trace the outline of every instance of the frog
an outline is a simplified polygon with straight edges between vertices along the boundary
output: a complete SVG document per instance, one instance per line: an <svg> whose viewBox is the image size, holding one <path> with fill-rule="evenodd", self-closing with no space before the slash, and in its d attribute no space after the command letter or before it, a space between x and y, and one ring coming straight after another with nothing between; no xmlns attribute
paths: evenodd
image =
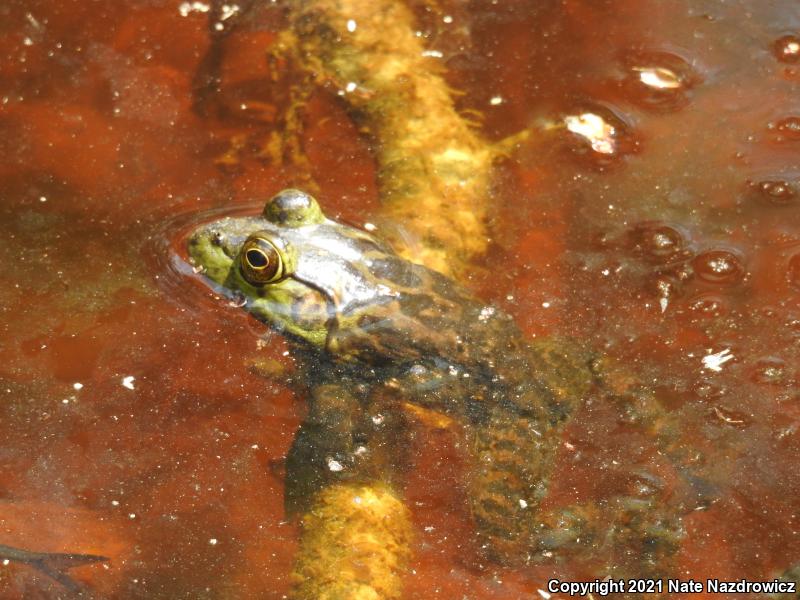
<svg viewBox="0 0 800 600"><path fill-rule="evenodd" d="M304 369L310 408L286 458L286 508L288 514L322 514L313 503L337 485L375 485L400 490L408 446L409 414L415 411L438 415L455 424L471 459L467 495L479 557L506 565L528 564L556 548L579 544L587 519L603 520L596 510L579 509L544 518L540 513L564 427L598 383L597 356L565 338L530 341L509 315L476 297L457 282L432 269L400 256L393 248L367 231L327 218L315 197L299 189L286 189L267 200L260 215L227 217L199 225L187 238L189 260L212 287L259 320L285 334ZM313 597L322 593L317 589L294 597ZM398 597L399 592L387 592L376 597Z"/></svg>

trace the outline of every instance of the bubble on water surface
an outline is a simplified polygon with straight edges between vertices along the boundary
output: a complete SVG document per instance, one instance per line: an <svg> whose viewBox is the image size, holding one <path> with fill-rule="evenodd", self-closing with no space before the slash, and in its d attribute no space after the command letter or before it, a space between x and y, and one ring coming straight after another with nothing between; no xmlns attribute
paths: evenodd
<svg viewBox="0 0 800 600"><path fill-rule="evenodd" d="M712 249L700 254L694 259L693 264L695 271L700 278L708 282L724 284L732 284L741 281L744 275L744 267L740 258L731 251L722 249Z"/></svg>
<svg viewBox="0 0 800 600"><path fill-rule="evenodd" d="M646 222L635 226L631 232L631 242L637 252L656 262L667 262L676 257L687 245L686 236L676 227L661 222Z"/></svg>
<svg viewBox="0 0 800 600"><path fill-rule="evenodd" d="M798 195L798 191L796 183L792 181L779 179L766 179L759 181L750 181L748 184L755 197L759 201L766 204L778 206L783 206L791 204L795 202Z"/></svg>
<svg viewBox="0 0 800 600"><path fill-rule="evenodd" d="M648 87L659 90L674 89L678 89L682 87L681 83L677 75L671 70L660 67L634 67L633 70L639 74L638 80Z"/></svg>
<svg viewBox="0 0 800 600"><path fill-rule="evenodd" d="M789 34L791 35L786 35L776 40L773 46L773 52L777 59L786 63L796 63L800 62L800 36Z"/></svg>
<svg viewBox="0 0 800 600"><path fill-rule="evenodd" d="M622 84L627 99L633 103L648 109L658 111L673 111L684 107L689 101L688 91L700 82L701 78L694 68L683 58L673 53L656 51L639 51L627 52L621 59L624 72Z"/></svg>

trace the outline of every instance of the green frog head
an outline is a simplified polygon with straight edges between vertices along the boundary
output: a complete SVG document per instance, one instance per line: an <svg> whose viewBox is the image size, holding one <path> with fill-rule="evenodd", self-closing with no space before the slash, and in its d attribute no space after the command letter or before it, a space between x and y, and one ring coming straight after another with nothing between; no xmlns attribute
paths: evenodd
<svg viewBox="0 0 800 600"><path fill-rule="evenodd" d="M340 357L375 362L394 359L458 353L461 342L455 326L466 308L476 305L459 287L436 272L402 259L386 245L364 231L327 219L314 198L302 191L287 189L267 201L261 216L229 217L199 227L190 237L188 245L191 260L207 277L227 294L241 299L246 310L259 319Z"/></svg>

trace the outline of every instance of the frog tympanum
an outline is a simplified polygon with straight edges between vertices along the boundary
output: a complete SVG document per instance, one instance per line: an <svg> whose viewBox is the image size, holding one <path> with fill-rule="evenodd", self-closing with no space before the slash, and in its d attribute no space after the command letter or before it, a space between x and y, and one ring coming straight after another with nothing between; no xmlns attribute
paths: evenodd
<svg viewBox="0 0 800 600"><path fill-rule="evenodd" d="M458 284L435 271L406 260L367 232L327 219L314 198L299 190L284 190L269 200L260 216L224 218L197 228L187 242L191 260L221 292L239 298L246 311L281 331L296 342L296 351L307 358L306 383L310 390L309 416L298 432L287 460L286 500L289 512L307 510L315 495L328 486L343 481L396 481L402 471L407 405L440 414L458 424L472 459L467 492L482 555L505 564L529 563L546 548L561 543L553 532L571 525L545 524L537 517L563 427L595 383L591 356L562 341L529 342L509 316L477 299Z"/></svg>

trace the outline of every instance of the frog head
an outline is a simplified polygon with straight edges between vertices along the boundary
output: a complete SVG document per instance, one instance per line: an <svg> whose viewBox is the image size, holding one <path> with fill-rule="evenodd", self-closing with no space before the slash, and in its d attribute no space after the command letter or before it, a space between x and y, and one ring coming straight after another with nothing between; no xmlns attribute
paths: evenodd
<svg viewBox="0 0 800 600"><path fill-rule="evenodd" d="M396 302L402 291L397 286L414 282L398 281L396 276L402 276L403 261L386 246L364 231L327 219L316 200L305 192L288 188L267 201L261 215L249 217L228 217L199 227L189 236L188 247L191 262L226 295L240 299L246 310L259 319L302 339L319 348L330 346L334 332L352 331L391 313L389 305Z"/></svg>

